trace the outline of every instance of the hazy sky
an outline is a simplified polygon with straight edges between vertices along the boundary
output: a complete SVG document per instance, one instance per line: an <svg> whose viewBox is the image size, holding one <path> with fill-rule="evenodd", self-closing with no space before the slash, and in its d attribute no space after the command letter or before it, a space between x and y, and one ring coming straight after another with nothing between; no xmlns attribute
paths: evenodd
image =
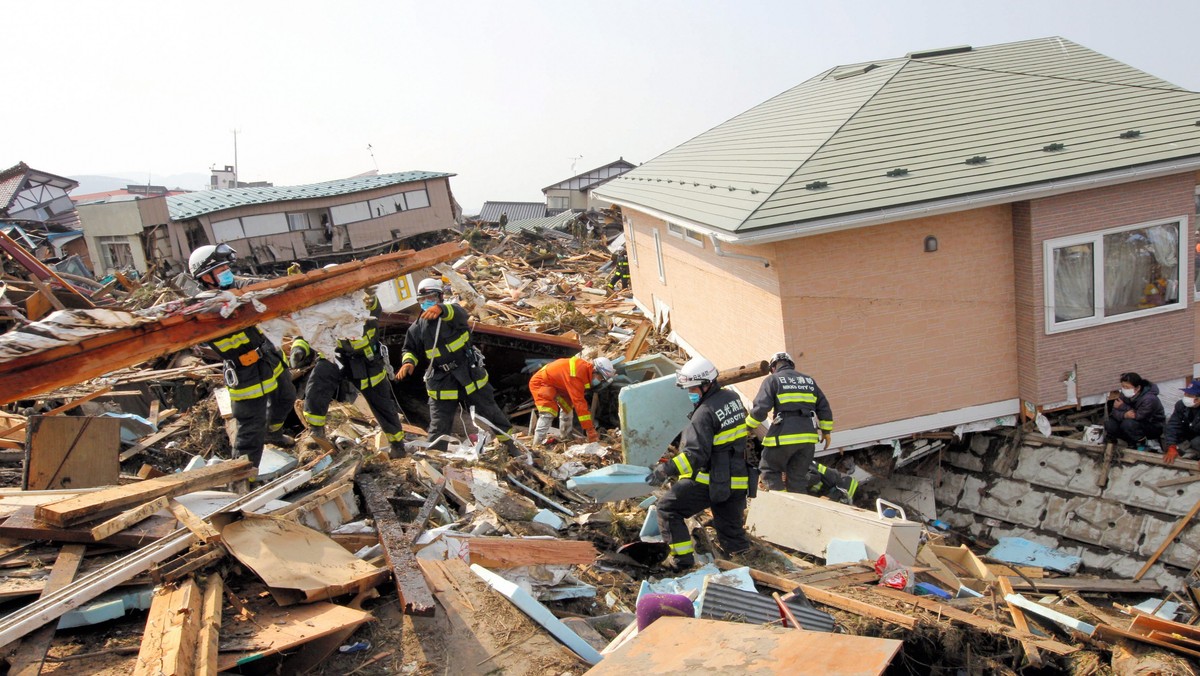
<svg viewBox="0 0 1200 676"><path fill-rule="evenodd" d="M541 201L544 186L619 157L640 163L834 65L901 56L910 51L963 44L979 46L1059 35L1193 91L1200 90L1200 1L1024 0L761 2L598 1L384 2L19 2L5 7L5 50L9 55L2 166L23 162L62 175L99 174L136 178L200 171L233 162L233 129L238 129L239 178L295 185L345 177L376 168L366 147L371 143L380 172L423 170L454 172L451 187L467 213L475 213L484 200Z"/></svg>

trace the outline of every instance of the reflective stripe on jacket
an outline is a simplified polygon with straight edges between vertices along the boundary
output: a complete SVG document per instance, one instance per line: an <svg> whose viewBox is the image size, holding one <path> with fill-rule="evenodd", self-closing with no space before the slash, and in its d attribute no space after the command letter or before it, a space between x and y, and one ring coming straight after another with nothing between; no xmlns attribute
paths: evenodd
<svg viewBox="0 0 1200 676"><path fill-rule="evenodd" d="M781 369L765 378L754 400L746 424L751 428L759 427L770 411L774 409L774 419L763 440L763 446L774 446L811 443L816 444L819 439L818 430L829 432L833 430L832 412L827 399L812 378L793 369Z"/></svg>
<svg viewBox="0 0 1200 676"><path fill-rule="evenodd" d="M530 379L529 388L539 413L558 413L559 400L564 399L569 401L585 430L593 429L594 425L589 410L588 397L594 372L593 364L576 356L556 360L539 369Z"/></svg>
<svg viewBox="0 0 1200 676"><path fill-rule="evenodd" d="M704 396L690 416L690 423L681 436L681 450L668 465L668 472L682 478L691 478L698 483L710 485L710 494L714 489L747 490L749 473L745 458L745 449L749 434L746 422L747 412L738 394L732 390L716 387Z"/></svg>

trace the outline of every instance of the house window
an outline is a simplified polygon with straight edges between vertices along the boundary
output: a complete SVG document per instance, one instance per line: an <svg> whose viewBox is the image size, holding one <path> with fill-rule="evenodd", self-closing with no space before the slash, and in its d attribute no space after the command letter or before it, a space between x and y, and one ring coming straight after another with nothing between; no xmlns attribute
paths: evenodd
<svg viewBox="0 0 1200 676"><path fill-rule="evenodd" d="M1186 239L1180 237L1186 230L1186 217L1176 219L1129 226L1078 236L1049 240L1044 243L1044 257L1046 273L1046 331L1052 333L1144 316L1183 308L1187 300L1179 293L1185 279Z"/></svg>
<svg viewBox="0 0 1200 676"><path fill-rule="evenodd" d="M131 246L128 240L122 236L101 236L97 238L97 243L100 250L102 261L106 269L122 270L133 269L135 265Z"/></svg>
<svg viewBox="0 0 1200 676"><path fill-rule="evenodd" d="M623 218L623 224L624 228L627 233L627 237L628 241L626 246L628 259L633 265L638 266L638 258L635 237L635 231L633 223L627 218Z"/></svg>
<svg viewBox="0 0 1200 676"><path fill-rule="evenodd" d="M561 211L570 208L570 201L568 197L556 196L548 197L548 203L547 205L549 210L559 210Z"/></svg>
<svg viewBox="0 0 1200 676"><path fill-rule="evenodd" d="M405 192L404 195L406 203L406 207L408 210L429 207L430 203L427 191L424 188L419 190Z"/></svg>
<svg viewBox="0 0 1200 676"><path fill-rule="evenodd" d="M291 231L300 231L309 229L308 213L288 213L287 218L288 229Z"/></svg>
<svg viewBox="0 0 1200 676"><path fill-rule="evenodd" d="M1197 242L1193 260L1194 290L1197 300L1200 300L1200 228L1198 228L1196 240ZM1200 186L1195 189L1195 213L1200 215Z"/></svg>
<svg viewBox="0 0 1200 676"><path fill-rule="evenodd" d="M698 246L703 246L704 236L699 232L674 223L668 223L667 226L670 233L682 239Z"/></svg>
<svg viewBox="0 0 1200 676"><path fill-rule="evenodd" d="M661 283L666 285L665 270L662 245L659 232L656 228L653 232L654 236L658 275Z"/></svg>

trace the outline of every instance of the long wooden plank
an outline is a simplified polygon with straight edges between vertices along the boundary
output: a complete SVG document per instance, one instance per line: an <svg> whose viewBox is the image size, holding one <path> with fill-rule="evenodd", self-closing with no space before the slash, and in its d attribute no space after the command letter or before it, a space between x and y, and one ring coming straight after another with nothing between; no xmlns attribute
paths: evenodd
<svg viewBox="0 0 1200 676"><path fill-rule="evenodd" d="M1067 655L1078 651L1079 647L1067 645L1050 639L1040 638L1026 631L1022 631L1012 627L965 612L956 608L929 598L917 596L886 587L870 587L870 592L895 600L909 603L935 613L943 617L992 633L1000 633L1019 641L1033 643L1040 649L1060 655Z"/></svg>
<svg viewBox="0 0 1200 676"><path fill-rule="evenodd" d="M493 538L477 537L466 540L466 550L469 554L470 562L490 568L508 568L529 565L556 564L591 564L598 554L593 544L588 541L523 538Z"/></svg>
<svg viewBox="0 0 1200 676"><path fill-rule="evenodd" d="M218 672L217 665L224 590L223 578L219 574L215 573L207 577L204 590L197 648L195 675L200 676L215 676Z"/></svg>
<svg viewBox="0 0 1200 676"><path fill-rule="evenodd" d="M790 592L799 587L809 599L827 606L884 621L909 629L915 628L917 623L915 618L832 592L824 589L760 571L752 568L749 573L754 581L768 587L779 591ZM715 563L723 570L731 570L742 566L726 560L719 560Z"/></svg>
<svg viewBox="0 0 1200 676"><path fill-rule="evenodd" d="M352 627L356 627L372 619L371 613L326 602L315 603L283 608L267 606L262 608L254 619L238 636L222 642L224 650L219 654L217 666L219 671L228 671L270 655L288 651L309 641Z"/></svg>
<svg viewBox="0 0 1200 676"><path fill-rule="evenodd" d="M194 580L188 579L174 588L160 588L152 599L143 639L132 676L189 676L193 675L200 626L201 594Z"/></svg>
<svg viewBox="0 0 1200 676"><path fill-rule="evenodd" d="M99 542L123 530L148 518L158 512L168 507L168 498L161 497L124 512L92 528L90 533L94 539Z"/></svg>
<svg viewBox="0 0 1200 676"><path fill-rule="evenodd" d="M174 352L355 291L460 256L466 249L462 243L447 243L417 252L403 251L342 264L334 267L257 283L231 293L238 295L261 290L280 289L276 294L259 299L266 310L261 312L251 305L243 305L223 319L216 310L169 316L160 320L111 331L70 344L16 358L0 365L0 404L19 400L66 385L73 384Z"/></svg>
<svg viewBox="0 0 1200 676"><path fill-rule="evenodd" d="M25 638L9 662L9 676L38 676L55 633L55 625L48 624ZM71 583L79 569L86 551L86 545L70 544L61 549L42 592L41 597L47 596Z"/></svg>
<svg viewBox="0 0 1200 676"><path fill-rule="evenodd" d="M113 390L113 386L110 385L99 389L41 414L43 416L54 416L74 408L82 404L109 393ZM5 431L6 435L25 429L28 423L28 419Z"/></svg>
<svg viewBox="0 0 1200 676"><path fill-rule="evenodd" d="M186 430L191 420L181 419L159 429L159 431L146 437L133 447L122 452L119 456L119 460L123 462L135 456L163 440L177 433Z"/></svg>
<svg viewBox="0 0 1200 676"><path fill-rule="evenodd" d="M1139 571L1134 575L1133 580L1138 581L1144 576L1158 559L1173 542L1200 511L1200 500L1198 500L1191 509L1186 516L1180 518L1171 532L1164 540Z"/></svg>
<svg viewBox="0 0 1200 676"><path fill-rule="evenodd" d="M1021 644L1026 653L1026 657L1030 665L1036 667L1041 666L1043 661L1039 650L1033 643L1022 640ZM1022 610L1015 605L1007 604L1011 616L1015 627L1019 630L1026 632L1030 632L1029 626ZM1006 577L1000 577L998 584L1004 596L1015 593Z"/></svg>
<svg viewBox="0 0 1200 676"><path fill-rule="evenodd" d="M0 537L28 540L44 540L57 543L73 543L96 544L97 540L92 536L91 529L85 524L64 528L52 526L35 518L33 506L23 506L18 508L0 524ZM172 516L151 515L150 517L108 537L102 544L120 547L139 547L150 543L172 532L176 526L176 519Z"/></svg>
<svg viewBox="0 0 1200 676"><path fill-rule="evenodd" d="M35 508L35 514L38 519L55 526L66 527L86 521L103 517L160 497L172 497L225 484L254 475L258 471L247 458L239 458L213 465L121 486L117 486L65 500L40 505Z"/></svg>
<svg viewBox="0 0 1200 676"><path fill-rule="evenodd" d="M1135 581L1122 579L1058 578L1035 578L1032 585L1021 577L1003 575L1016 591L1054 592L1065 591L1083 591L1109 593L1140 593L1157 594L1162 591L1162 585L1148 581Z"/></svg>
<svg viewBox="0 0 1200 676"><path fill-rule="evenodd" d="M416 558L411 548L411 542L387 498L394 493L394 487L390 487L376 476L368 477L359 476L355 480L362 493L367 509L374 519L386 560L393 573L402 608L407 615L432 615L435 611L435 601L418 567Z"/></svg>

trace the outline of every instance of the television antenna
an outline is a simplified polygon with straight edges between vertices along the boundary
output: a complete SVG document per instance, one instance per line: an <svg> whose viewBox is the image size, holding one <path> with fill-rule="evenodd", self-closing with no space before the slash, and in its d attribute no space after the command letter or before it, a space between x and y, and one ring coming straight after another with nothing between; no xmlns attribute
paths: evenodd
<svg viewBox="0 0 1200 676"><path fill-rule="evenodd" d="M567 159L572 159L571 170L573 176L576 172L576 163L578 159L581 159L585 156L579 155Z"/></svg>

